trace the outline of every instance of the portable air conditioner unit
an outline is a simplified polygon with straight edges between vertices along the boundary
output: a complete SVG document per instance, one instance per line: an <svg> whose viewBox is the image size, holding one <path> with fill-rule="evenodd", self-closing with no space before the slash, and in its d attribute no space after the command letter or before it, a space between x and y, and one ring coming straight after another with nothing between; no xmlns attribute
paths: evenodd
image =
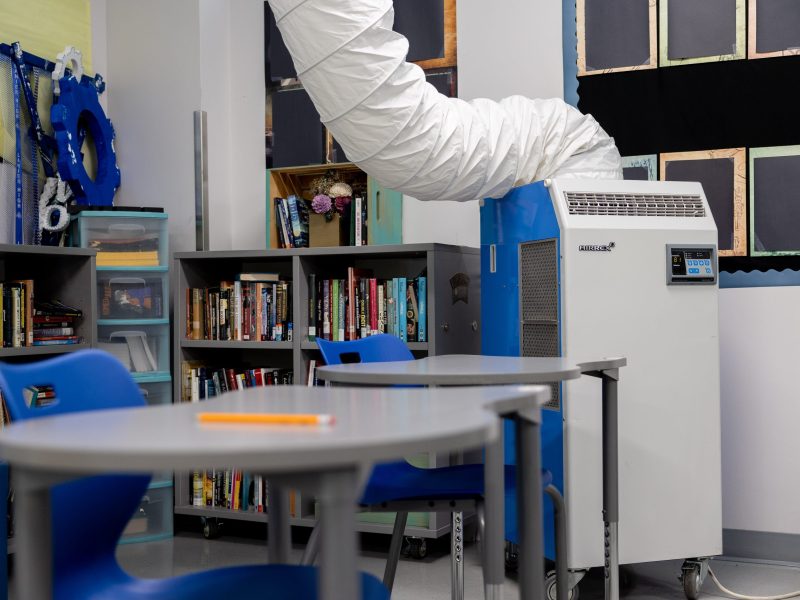
<svg viewBox="0 0 800 600"><path fill-rule="evenodd" d="M619 372L620 563L629 563L714 556L721 553L720 409L717 262L717 230L700 183L564 179L541 182L516 189L500 200L484 200L481 210L482 310L482 353L492 355L600 357L622 355L629 364ZM567 501L569 568L578 571L603 565L601 425L600 381L586 377L554 387L554 398L543 417L543 466L551 470ZM547 555L553 557L553 537L550 510L546 501Z"/></svg>

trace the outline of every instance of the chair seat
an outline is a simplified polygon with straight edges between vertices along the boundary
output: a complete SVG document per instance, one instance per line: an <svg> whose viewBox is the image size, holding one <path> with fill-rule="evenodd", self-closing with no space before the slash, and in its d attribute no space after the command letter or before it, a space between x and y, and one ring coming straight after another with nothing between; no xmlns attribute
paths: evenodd
<svg viewBox="0 0 800 600"><path fill-rule="evenodd" d="M314 600L318 597L317 590L318 569L310 566L276 565L259 565L223 568L164 579L147 580L130 578L111 585L102 580L102 574L94 581L71 581L68 585L59 587L56 600L195 600L199 598L223 598L241 595L268 600ZM382 583L372 575L361 573L362 600L389 600L390 594Z"/></svg>
<svg viewBox="0 0 800 600"><path fill-rule="evenodd" d="M384 502L411 500L461 499L477 499L482 497L484 489L484 469L482 464L474 464L428 469L416 467L404 461L380 464L374 468L361 502L362 505L378 505ZM512 543L518 543L517 505L516 498L516 465L505 465L505 538ZM542 490L552 483L552 472L542 469L541 474Z"/></svg>
<svg viewBox="0 0 800 600"><path fill-rule="evenodd" d="M458 499L481 498L484 492L484 464L472 464L428 469L416 467L405 461L389 463L379 464L374 468L361 501L362 505L372 505L393 501L426 499ZM516 465L505 465L505 489L506 497L513 496L516 492ZM552 476L549 471L543 470L541 484L543 488L552 483Z"/></svg>

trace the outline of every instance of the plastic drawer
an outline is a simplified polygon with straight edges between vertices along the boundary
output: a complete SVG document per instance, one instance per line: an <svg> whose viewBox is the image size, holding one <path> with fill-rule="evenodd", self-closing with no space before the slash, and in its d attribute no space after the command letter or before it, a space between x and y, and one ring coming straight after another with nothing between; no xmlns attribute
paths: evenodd
<svg viewBox="0 0 800 600"><path fill-rule="evenodd" d="M173 536L173 489L172 485L160 487L150 487L142 499L136 512L125 528L120 543L130 543L148 541L167 538Z"/></svg>
<svg viewBox="0 0 800 600"><path fill-rule="evenodd" d="M144 271L99 271L97 275L97 319L102 320L123 320L127 321L161 319L168 318L168 272L156 273Z"/></svg>
<svg viewBox="0 0 800 600"><path fill-rule="evenodd" d="M73 218L71 225L71 238L73 246L96 249L98 251L97 262L98 267L130 265L144 267L168 266L168 249L167 215L163 213L152 213L128 211L109 212L105 211L83 211Z"/></svg>
<svg viewBox="0 0 800 600"><path fill-rule="evenodd" d="M149 406L156 406L172 403L172 381L161 381L159 382L139 382L139 386Z"/></svg>
<svg viewBox="0 0 800 600"><path fill-rule="evenodd" d="M144 375L153 376L161 374L168 375L170 371L170 330L168 321L162 325L139 325L131 324L109 325L98 325L98 348L114 355L135 375Z"/></svg>

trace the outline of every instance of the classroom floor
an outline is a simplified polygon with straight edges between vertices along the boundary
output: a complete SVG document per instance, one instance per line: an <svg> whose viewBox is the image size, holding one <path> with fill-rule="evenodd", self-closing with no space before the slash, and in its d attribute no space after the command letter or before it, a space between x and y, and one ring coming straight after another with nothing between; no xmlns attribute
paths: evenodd
<svg viewBox="0 0 800 600"><path fill-rule="evenodd" d="M162 577L215 567L263 562L267 559L262 541L229 536L214 540L205 540L199 533L181 532L173 539L161 542L121 546L118 555L121 565L134 575L142 577ZM770 595L800 589L800 565L768 565L717 558L711 565L722 582L734 591L755 595ZM393 600L450 600L449 557L444 548L433 550L425 560L402 559L398 570ZM628 569L626 576L630 584L622 591L629 600L644 600L685 597L678 579L680 560L639 565ZM467 547L465 579L467 600L483 598L477 546L472 544ZM384 566L385 550L380 542L368 541L360 562L361 568L381 577ZM581 584L580 597L584 600L603 598L602 574L593 571ZM709 579L705 582L703 598L723 598ZM515 581L509 576L505 599L516 600L519 595ZM294 545L294 553L299 561L302 545Z"/></svg>

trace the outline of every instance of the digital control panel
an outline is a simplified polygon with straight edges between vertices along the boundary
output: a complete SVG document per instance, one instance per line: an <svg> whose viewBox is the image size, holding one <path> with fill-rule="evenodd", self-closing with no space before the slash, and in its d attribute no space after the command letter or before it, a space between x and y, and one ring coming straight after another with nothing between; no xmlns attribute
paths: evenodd
<svg viewBox="0 0 800 600"><path fill-rule="evenodd" d="M712 245L687 246L681 245L667 245L667 285L715 284L717 280L717 263L716 248Z"/></svg>

